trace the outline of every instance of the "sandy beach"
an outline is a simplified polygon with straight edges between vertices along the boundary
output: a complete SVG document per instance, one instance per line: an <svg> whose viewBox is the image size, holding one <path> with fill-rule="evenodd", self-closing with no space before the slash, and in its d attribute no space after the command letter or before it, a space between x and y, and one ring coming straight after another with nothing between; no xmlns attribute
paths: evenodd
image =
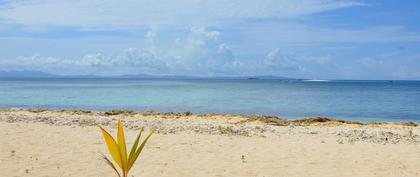
<svg viewBox="0 0 420 177"><path fill-rule="evenodd" d="M190 113L170 113L118 111L101 112L81 111L67 111L7 109L0 111L0 176L9 177L27 176L36 177L74 177L113 177L114 173L101 158L100 153L108 154L99 130L95 125L103 125L115 135L115 129L118 118L122 118L127 130L128 143L131 144L138 129L143 127L147 130L158 127L158 131L152 138L131 173L135 177L148 177L165 176L190 177L213 176L239 177L315 176L379 176L409 177L420 176L420 127L414 123L374 123L364 124L356 122L340 121L324 118L314 118L295 121L289 121L270 116L255 116L212 114L197 115Z"/></svg>
<svg viewBox="0 0 420 177"><path fill-rule="evenodd" d="M0 177L420 177L420 20L420 1L363 0L161 0L0 0Z"/></svg>

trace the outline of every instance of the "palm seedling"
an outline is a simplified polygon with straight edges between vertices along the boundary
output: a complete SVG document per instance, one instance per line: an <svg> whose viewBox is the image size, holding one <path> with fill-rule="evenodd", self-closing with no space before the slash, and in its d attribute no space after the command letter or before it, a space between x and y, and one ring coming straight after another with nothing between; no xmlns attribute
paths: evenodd
<svg viewBox="0 0 420 177"><path fill-rule="evenodd" d="M143 149L145 145L153 133L154 133L155 129L153 129L150 133L145 139L139 146L139 142L141 135L143 131L143 127L139 132L135 140L130 152L127 157L127 152L124 132L122 124L120 118L118 121L117 141L102 127L98 125L101 130L109 152L112 158L121 170L121 172L119 171L109 158L104 155L103 156L104 159L111 168L117 173L118 177L127 177L130 170L139 156Z"/></svg>

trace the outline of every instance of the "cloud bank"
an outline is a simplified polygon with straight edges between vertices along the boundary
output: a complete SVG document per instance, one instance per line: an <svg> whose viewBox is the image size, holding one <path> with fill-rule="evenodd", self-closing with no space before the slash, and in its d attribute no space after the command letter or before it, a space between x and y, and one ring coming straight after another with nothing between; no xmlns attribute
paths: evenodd
<svg viewBox="0 0 420 177"><path fill-rule="evenodd" d="M71 58L35 55L6 59L0 59L0 70L35 70L65 75L82 75L86 74L107 75L145 74L162 75L182 75L215 76L274 75L278 75L299 78L320 78L334 79L339 78L356 79L360 78L371 79L380 79L385 75L389 79L419 78L419 55L410 55L401 51L357 59L343 64L338 63L337 57L330 54L306 55L302 53L292 53L277 47L270 50L263 56L250 60L238 58L234 50L226 43L221 40L222 32L195 26L184 29L185 35L175 36L168 40L166 36L162 36L158 28L151 28L145 35L143 39L147 47L141 48L127 48L114 55L99 53L86 54L80 57ZM167 41L173 41L169 45L160 41L163 37Z"/></svg>
<svg viewBox="0 0 420 177"><path fill-rule="evenodd" d="M278 75L287 72L304 72L306 69L302 66L306 63L324 63L329 61L325 59L313 57L298 56L285 53L281 53L279 48L273 49L264 56L251 60L245 60L237 57L232 49L220 39L221 32L196 26L185 29L185 35L179 36L174 36L170 45L160 42L160 34L158 28L153 28L149 30L144 38L147 47L143 48L128 48L121 51L114 55L108 55L101 53L86 54L80 57L70 58L56 57L36 55L28 56L20 56L16 58L8 59L0 59L0 70L37 70L59 74L86 74L109 75L140 74L171 75L199 75L216 76L249 75L257 75L261 73Z"/></svg>
<svg viewBox="0 0 420 177"><path fill-rule="evenodd" d="M101 53L87 54L79 58L46 57L38 55L29 56L21 56L16 58L0 60L0 69L30 69L35 68L39 70L56 73L58 72L66 74L97 74L108 75L131 74L174 74L203 75L210 75L228 73L235 73L234 68L241 66L241 62L237 60L228 45L219 40L219 31L209 31L202 27L192 27L185 30L187 35L181 38L179 37L173 39L173 44L166 48L159 46L159 42L156 38L158 32L154 29L148 31L144 40L149 43L147 48L128 48L115 55L106 55Z"/></svg>

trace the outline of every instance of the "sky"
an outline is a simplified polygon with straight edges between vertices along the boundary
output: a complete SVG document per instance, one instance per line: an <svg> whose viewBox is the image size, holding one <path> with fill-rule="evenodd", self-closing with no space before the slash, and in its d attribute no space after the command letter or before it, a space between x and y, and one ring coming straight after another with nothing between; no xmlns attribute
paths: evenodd
<svg viewBox="0 0 420 177"><path fill-rule="evenodd" d="M365 79L420 80L420 1L414 0L394 1L386 0L211 0L77 0L0 0L0 71L19 70L31 70L63 75L115 75L138 74L168 75L219 76L241 76L272 75L296 78L321 79Z"/></svg>

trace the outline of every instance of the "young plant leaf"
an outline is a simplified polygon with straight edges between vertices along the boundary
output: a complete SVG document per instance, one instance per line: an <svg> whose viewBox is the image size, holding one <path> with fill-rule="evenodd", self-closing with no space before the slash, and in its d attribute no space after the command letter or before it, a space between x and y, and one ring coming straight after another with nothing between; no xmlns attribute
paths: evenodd
<svg viewBox="0 0 420 177"><path fill-rule="evenodd" d="M119 172L111 161L105 156L104 157L105 160L118 175L120 177L127 177L129 172L129 171L139 156L145 145L149 139L156 129L153 129L143 142L138 146L142 132L143 132L143 127L139 132L131 149L131 150L129 155L127 159L127 153L126 144L123 126L120 119L118 121L117 139L118 143L115 140L105 129L98 125L101 130L108 148L108 150L111 156L121 169L123 173L119 173Z"/></svg>
<svg viewBox="0 0 420 177"><path fill-rule="evenodd" d="M152 135L156 130L157 129L153 129L150 133L142 143L138 149L137 149L135 154L134 155L132 159L133 159L129 165L129 170L133 165L135 161L136 161L144 147L147 142Z"/></svg>
<svg viewBox="0 0 420 177"><path fill-rule="evenodd" d="M128 171L131 167L131 165L129 165L135 163L131 161L133 160L133 158L138 146L139 140L144 129L142 127L138 134L135 140L133 145L132 145L130 153L128 159L128 168L129 166Z"/></svg>
<svg viewBox="0 0 420 177"><path fill-rule="evenodd" d="M109 165L110 165L113 170L117 173L118 177L122 177L121 176L119 172L114 165L106 156L102 154L103 158L107 163Z"/></svg>
<svg viewBox="0 0 420 177"><path fill-rule="evenodd" d="M100 125L99 127L103 135L105 141L107 145L109 153L111 154L111 156L116 163L122 168L123 168L123 165L121 159L120 151L118 146L116 142L112 136L103 128Z"/></svg>
<svg viewBox="0 0 420 177"><path fill-rule="evenodd" d="M119 119L118 122L118 134L117 132L118 147L120 152L122 165L122 168L124 172L128 172L127 159L127 154L125 138L124 131L121 121L121 119Z"/></svg>

